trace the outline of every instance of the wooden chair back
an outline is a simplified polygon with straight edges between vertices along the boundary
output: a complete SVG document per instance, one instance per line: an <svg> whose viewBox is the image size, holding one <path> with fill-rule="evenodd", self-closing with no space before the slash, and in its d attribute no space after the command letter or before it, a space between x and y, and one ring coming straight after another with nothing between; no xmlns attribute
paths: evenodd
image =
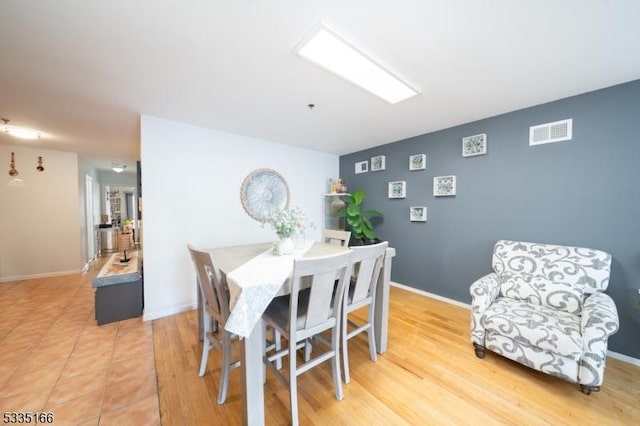
<svg viewBox="0 0 640 426"><path fill-rule="evenodd" d="M364 246L357 246L351 247L353 254L352 261L354 265L353 267L356 272L356 276L355 281L351 283L349 290L345 293L348 297L348 304L361 306L373 302L380 273L384 260L385 253L389 243L385 241L379 244Z"/></svg>
<svg viewBox="0 0 640 426"><path fill-rule="evenodd" d="M290 299L290 327L291 341L296 342L335 326L339 321L343 297L351 272L352 263L351 259L352 253L350 251L339 254L315 258L295 260L292 278L292 287ZM303 280L310 285L309 290L308 301L303 308L298 303ZM298 321L299 309L305 309L304 321Z"/></svg>
<svg viewBox="0 0 640 426"><path fill-rule="evenodd" d="M329 229L325 229L323 232L323 237L325 242L329 244L334 244L344 246L348 246L350 241L351 233L350 231L335 230Z"/></svg>
<svg viewBox="0 0 640 426"><path fill-rule="evenodd" d="M188 248L197 273L197 277L200 290L203 297L204 307L208 311L210 315L222 325L224 325L229 315L229 302L228 293L223 285L209 253L195 248L189 243Z"/></svg>

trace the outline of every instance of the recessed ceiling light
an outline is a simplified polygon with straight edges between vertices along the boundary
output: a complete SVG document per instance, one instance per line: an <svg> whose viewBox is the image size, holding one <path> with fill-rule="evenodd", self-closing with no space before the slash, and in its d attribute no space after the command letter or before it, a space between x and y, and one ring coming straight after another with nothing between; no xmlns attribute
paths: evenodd
<svg viewBox="0 0 640 426"><path fill-rule="evenodd" d="M126 167L126 165L123 165L113 164L112 170L116 173L122 173Z"/></svg>
<svg viewBox="0 0 640 426"><path fill-rule="evenodd" d="M362 52L346 41L324 25L320 24L295 48L295 52L300 56L309 61L330 71L347 80L394 104L418 94L419 92L408 85L383 68Z"/></svg>

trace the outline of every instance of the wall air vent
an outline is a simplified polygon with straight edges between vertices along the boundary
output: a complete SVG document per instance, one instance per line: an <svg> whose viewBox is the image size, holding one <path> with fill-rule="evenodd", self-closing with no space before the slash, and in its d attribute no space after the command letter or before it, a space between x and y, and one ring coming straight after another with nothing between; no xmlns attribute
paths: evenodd
<svg viewBox="0 0 640 426"><path fill-rule="evenodd" d="M567 119L565 120L543 124L530 127L530 134L529 145L531 146L568 140L572 140L572 119Z"/></svg>

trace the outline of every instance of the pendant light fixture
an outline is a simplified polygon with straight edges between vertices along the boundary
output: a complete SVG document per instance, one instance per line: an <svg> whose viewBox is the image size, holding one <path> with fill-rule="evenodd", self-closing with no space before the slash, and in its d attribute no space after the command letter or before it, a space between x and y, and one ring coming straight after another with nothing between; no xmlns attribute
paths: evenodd
<svg viewBox="0 0 640 426"><path fill-rule="evenodd" d="M11 154L10 168L8 173L11 177L11 179L5 184L8 186L16 186L18 187L25 186L25 184L23 180L17 177L19 174L18 170L15 167L15 154L13 151Z"/></svg>
<svg viewBox="0 0 640 426"><path fill-rule="evenodd" d="M14 177L19 175L19 173L15 167L15 154L13 151L11 154L10 167L9 172L8 172L11 177Z"/></svg>

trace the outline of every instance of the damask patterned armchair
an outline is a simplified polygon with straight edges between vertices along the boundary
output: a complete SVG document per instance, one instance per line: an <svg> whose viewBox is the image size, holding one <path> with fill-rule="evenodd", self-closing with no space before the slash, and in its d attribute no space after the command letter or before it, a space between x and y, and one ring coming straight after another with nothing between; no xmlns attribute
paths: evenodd
<svg viewBox="0 0 640 426"><path fill-rule="evenodd" d="M584 394L599 390L603 380L606 358L608 337L618 331L619 323L616 307L612 299L603 292L608 286L612 256L602 251L584 248L501 240L495 243L492 260L493 272L471 284L470 292L472 297L471 338L477 357L484 358L485 348L537 370L579 384Z"/></svg>

